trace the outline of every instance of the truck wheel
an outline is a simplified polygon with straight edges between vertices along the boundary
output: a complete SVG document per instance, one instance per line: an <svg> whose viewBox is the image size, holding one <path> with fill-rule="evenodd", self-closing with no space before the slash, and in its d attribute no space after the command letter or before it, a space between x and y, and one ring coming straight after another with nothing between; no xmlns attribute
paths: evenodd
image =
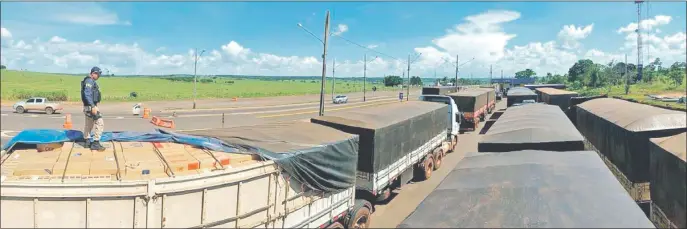
<svg viewBox="0 0 687 229"><path fill-rule="evenodd" d="M370 220L371 212L369 208L365 206L358 208L353 216L348 221L346 229L347 228L351 229L356 228L368 228L370 223Z"/></svg>
<svg viewBox="0 0 687 229"><path fill-rule="evenodd" d="M423 181L428 179L431 177L434 165L433 157L431 156L427 156L419 166L418 173L418 179L419 181Z"/></svg>
<svg viewBox="0 0 687 229"><path fill-rule="evenodd" d="M54 109L49 107L45 108L45 110L46 114L50 115L54 113Z"/></svg>
<svg viewBox="0 0 687 229"><path fill-rule="evenodd" d="M334 223L328 226L327 228L334 228L341 229L346 228L339 222L334 222Z"/></svg>
<svg viewBox="0 0 687 229"><path fill-rule="evenodd" d="M16 108L16 112L20 114L24 113L25 112L25 108L21 106L19 106Z"/></svg>
<svg viewBox="0 0 687 229"><path fill-rule="evenodd" d="M437 170L441 167L443 158L443 150L437 150L439 151L435 152L434 159L434 163L433 170Z"/></svg>
<svg viewBox="0 0 687 229"><path fill-rule="evenodd" d="M457 148L458 140L458 136L452 136L451 141L451 148L450 152L456 151L455 150L456 146Z"/></svg>

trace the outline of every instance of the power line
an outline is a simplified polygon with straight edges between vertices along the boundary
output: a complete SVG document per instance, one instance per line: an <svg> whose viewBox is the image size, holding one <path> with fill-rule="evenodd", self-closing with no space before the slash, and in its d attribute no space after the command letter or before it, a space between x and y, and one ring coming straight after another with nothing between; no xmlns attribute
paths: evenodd
<svg viewBox="0 0 687 229"><path fill-rule="evenodd" d="M390 55L383 53L359 44L348 39L340 35L332 33L332 35L340 38L349 43L357 46L372 52L385 56L398 61L399 59Z"/></svg>

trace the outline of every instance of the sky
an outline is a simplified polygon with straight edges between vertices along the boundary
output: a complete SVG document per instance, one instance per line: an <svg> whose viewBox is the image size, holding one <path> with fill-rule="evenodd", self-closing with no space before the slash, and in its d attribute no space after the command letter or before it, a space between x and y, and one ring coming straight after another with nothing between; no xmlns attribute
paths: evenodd
<svg viewBox="0 0 687 229"><path fill-rule="evenodd" d="M459 77L488 77L491 65L494 77L508 77L529 67L540 75L564 73L579 59L585 58L605 64L613 60L622 62L627 53L629 62L637 63L637 5L629 2L0 2L1 51L0 62L12 69L60 73L86 73L94 66L99 66L107 73L126 75L194 74L195 48L199 54L197 69L198 75L216 75L318 76L322 74L322 59L325 12L331 11L330 33L327 50L327 77L331 76L335 61L335 77L358 77L363 75L365 54L367 58L367 76L401 75L402 71L407 71L407 59L411 56L410 74L425 77L455 76L456 55L460 67ZM644 15L640 25L644 42L644 63L659 57L665 66L687 59L686 34L687 2L651 2L642 9ZM314 35L299 27L299 23Z"/></svg>

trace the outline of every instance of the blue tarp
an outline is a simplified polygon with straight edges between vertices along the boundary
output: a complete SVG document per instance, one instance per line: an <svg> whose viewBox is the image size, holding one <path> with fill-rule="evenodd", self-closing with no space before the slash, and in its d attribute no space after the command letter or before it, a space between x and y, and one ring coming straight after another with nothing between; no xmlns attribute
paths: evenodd
<svg viewBox="0 0 687 229"><path fill-rule="evenodd" d="M357 136L330 143L305 147L299 147L299 149L286 152L275 152L243 143L227 142L215 137L190 135L171 132L156 128L155 132L131 132L127 131L117 132L104 132L101 138L102 142L114 141L119 142L169 142L192 145L198 147L220 152L258 155L264 159L274 161L292 177L312 190L329 192L344 190L355 185L355 177L357 157L358 141ZM19 133L3 146L3 150L9 151L14 147L24 144L28 145L83 141L83 135L82 131L53 129L28 129ZM295 125L311 125L334 132L328 128L314 124L296 123ZM290 125L282 128L290 131ZM217 130L223 133L229 130ZM260 129L258 126L251 129ZM272 129L268 126L263 128Z"/></svg>
<svg viewBox="0 0 687 229"><path fill-rule="evenodd" d="M101 142L115 141L122 142L172 142L192 145L216 151L232 153L239 153L238 146L234 146L227 144L220 140L214 138L194 136L170 132L160 129L156 129L155 132L108 132L104 132L101 138ZM81 131L69 130L47 129L27 129L19 133L3 146L3 150L7 150L16 144L41 144L65 142L83 141L83 134Z"/></svg>

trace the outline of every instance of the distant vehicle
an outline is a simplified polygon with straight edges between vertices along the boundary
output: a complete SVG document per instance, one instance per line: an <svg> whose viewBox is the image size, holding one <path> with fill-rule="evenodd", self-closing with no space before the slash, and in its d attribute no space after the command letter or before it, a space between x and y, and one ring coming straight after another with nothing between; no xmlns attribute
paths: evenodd
<svg viewBox="0 0 687 229"><path fill-rule="evenodd" d="M334 98L333 103L336 104L347 103L348 99L348 97L344 95L338 95Z"/></svg>
<svg viewBox="0 0 687 229"><path fill-rule="evenodd" d="M27 111L45 111L46 114L52 114L56 111L60 111L64 108L58 103L53 102L49 102L46 98L39 97L35 97L26 100L18 102L13 105L13 110L20 114L21 114Z"/></svg>

